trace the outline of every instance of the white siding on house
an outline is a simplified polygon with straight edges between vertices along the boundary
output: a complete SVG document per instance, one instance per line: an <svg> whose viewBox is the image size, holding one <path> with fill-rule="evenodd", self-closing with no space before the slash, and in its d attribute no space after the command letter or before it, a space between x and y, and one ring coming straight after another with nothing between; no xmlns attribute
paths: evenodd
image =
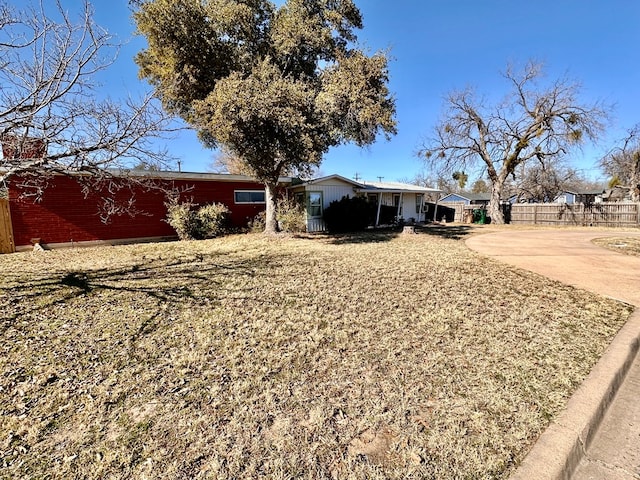
<svg viewBox="0 0 640 480"><path fill-rule="evenodd" d="M418 222L424 221L425 217L424 211L422 214L418 214L416 210L416 193L402 193L402 205L401 216L405 221L409 221L409 219L413 219ZM424 210L426 206L423 206L423 210Z"/></svg>
<svg viewBox="0 0 640 480"><path fill-rule="evenodd" d="M348 196L351 198L355 196L353 186L342 184L331 185L315 184L306 187L308 191L322 191L323 195L323 208L327 208L331 202L341 200L344 196Z"/></svg>
<svg viewBox="0 0 640 480"><path fill-rule="evenodd" d="M307 232L313 233L318 232L322 232L326 230L326 226L324 220L321 218L309 218L311 219L307 219Z"/></svg>
<svg viewBox="0 0 640 480"><path fill-rule="evenodd" d="M325 209L329 206L331 202L340 200L345 196L354 197L356 194L352 185L344 182L336 178L329 178L322 181L296 187L291 190L293 194L304 192L308 195L308 192L322 192L323 214ZM311 232L324 231L326 227L322 218L311 218L307 217L307 231Z"/></svg>
<svg viewBox="0 0 640 480"><path fill-rule="evenodd" d="M388 193L386 192L382 194L382 200L381 205L386 206L394 206L394 197L402 196L402 207L399 215L406 221L412 218L416 221L420 222L425 220L425 216L424 211L420 216L416 211L416 194L411 192L395 193ZM426 205L422 207L426 210ZM374 195L373 193L368 195Z"/></svg>
<svg viewBox="0 0 640 480"><path fill-rule="evenodd" d="M421 198L426 193L438 192L440 191L398 183L378 183L374 182L362 183L354 182L338 175L333 175L292 186L290 190L291 194L300 199L304 198L307 203L307 223L308 231L318 231L325 227L320 216L309 217L309 199L315 197L310 192L320 192L322 196L322 206L323 212L332 202L341 200L345 196L352 198L359 195L366 196L371 202L381 200L381 205L398 207L398 200L401 199L400 211L395 211L406 221L413 219L419 222L425 221L425 212L419 213L420 203L417 203L417 198Z"/></svg>
<svg viewBox="0 0 640 480"><path fill-rule="evenodd" d="M424 220L424 211L420 216L416 211L416 193L403 193L403 207L402 216L406 222L407 221L412 218L416 221L420 222Z"/></svg>

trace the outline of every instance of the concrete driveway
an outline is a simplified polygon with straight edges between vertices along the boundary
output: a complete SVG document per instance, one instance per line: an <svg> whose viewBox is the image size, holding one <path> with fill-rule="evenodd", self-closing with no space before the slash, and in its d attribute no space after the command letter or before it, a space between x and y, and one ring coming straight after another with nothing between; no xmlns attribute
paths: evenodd
<svg viewBox="0 0 640 480"><path fill-rule="evenodd" d="M465 241L470 248L509 264L538 273L552 279L632 304L638 307L580 387L569 400L565 411L551 423L513 475L511 480L548 479L597 480L628 480L640 478L640 359L638 352L640 345L640 257L621 254L594 245L591 240L600 237L640 237L640 231L608 230L508 230L478 235Z"/></svg>
<svg viewBox="0 0 640 480"><path fill-rule="evenodd" d="M620 237L629 236L640 237L640 231L603 230L506 230L492 233L477 235L467 239L466 243L469 248L507 263L577 287L617 299L640 307L640 257L625 255L594 245L591 240L600 237Z"/></svg>

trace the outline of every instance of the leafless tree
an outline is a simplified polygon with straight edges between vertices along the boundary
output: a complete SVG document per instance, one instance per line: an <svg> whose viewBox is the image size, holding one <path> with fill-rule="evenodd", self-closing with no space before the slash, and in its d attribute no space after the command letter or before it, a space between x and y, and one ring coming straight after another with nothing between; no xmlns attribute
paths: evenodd
<svg viewBox="0 0 640 480"><path fill-rule="evenodd" d="M566 79L560 79L547 86L539 85L542 75L541 65L530 61L521 72L508 68L504 75L511 89L510 94L501 102L494 106L488 106L470 90L451 93L446 100L446 109L442 122L435 127L435 136L425 142L420 152L431 166L446 172L465 171L478 164L482 165L491 184L491 198L488 209L489 215L494 223L504 223L504 218L499 205L507 179L513 174L518 166L533 160L548 165L587 140L595 140L603 130L607 112L600 104L584 105L578 100L579 87L576 83Z"/></svg>
<svg viewBox="0 0 640 480"><path fill-rule="evenodd" d="M607 175L614 179L616 184L629 188L632 201L636 202L640 202L640 123L629 130L626 137L621 141L621 145L613 149L601 159L600 165Z"/></svg>
<svg viewBox="0 0 640 480"><path fill-rule="evenodd" d="M452 193L458 193L462 191L459 186L458 182L453 179L451 175L445 176L438 172L428 171L423 171L418 173L417 173L412 177L406 177L398 179L399 182L432 188L436 188L442 192L438 193L427 194L426 198L430 201L435 201L445 194Z"/></svg>
<svg viewBox="0 0 640 480"><path fill-rule="evenodd" d="M116 169L127 169L142 162L146 164L165 165L169 159L164 151L158 150L154 143L169 132L170 120L150 93L137 100L128 98L122 102L99 98L97 75L112 65L118 54L119 46L108 32L95 23L89 0L84 0L79 18L74 20L63 8L59 0L52 2L42 0L21 10L7 3L0 3L0 133L3 155L0 161L0 186L5 185L17 176L24 185L30 185L36 194L42 193L44 179L53 174L77 175L102 181Z"/></svg>
<svg viewBox="0 0 640 480"><path fill-rule="evenodd" d="M577 170L565 165L559 161L554 164L534 163L523 167L516 178L512 183L511 192L516 195L518 202L527 201L525 202L543 203L553 201L562 191L570 189L581 181L580 176Z"/></svg>

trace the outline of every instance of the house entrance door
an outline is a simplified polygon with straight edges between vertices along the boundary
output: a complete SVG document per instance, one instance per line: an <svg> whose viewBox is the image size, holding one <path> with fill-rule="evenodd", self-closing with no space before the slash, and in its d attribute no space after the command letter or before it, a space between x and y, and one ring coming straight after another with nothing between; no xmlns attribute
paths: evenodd
<svg viewBox="0 0 640 480"><path fill-rule="evenodd" d="M0 199L0 254L5 253L12 253L15 251L15 247L12 229L11 219L9 207L9 203L7 199Z"/></svg>

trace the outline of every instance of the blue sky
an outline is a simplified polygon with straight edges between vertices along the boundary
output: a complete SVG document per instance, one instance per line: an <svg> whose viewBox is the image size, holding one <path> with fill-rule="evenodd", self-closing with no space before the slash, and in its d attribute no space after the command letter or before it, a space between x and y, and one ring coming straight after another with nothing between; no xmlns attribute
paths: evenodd
<svg viewBox="0 0 640 480"><path fill-rule="evenodd" d="M500 74L509 62L520 66L530 59L544 62L548 79L568 76L582 84L582 99L587 102L602 101L615 106L606 138L596 147L589 147L572 155L573 164L591 178L602 177L595 165L598 158L640 120L640 0L540 0L533 2L518 0L399 0L392 2L373 0L355 0L364 17L364 29L358 33L360 42L372 51L389 49L392 59L390 66L390 88L397 101L398 134L389 142L383 138L364 150L349 145L332 149L326 156L320 172L375 180L379 175L388 181L412 177L423 169L423 163L415 156L421 140L428 136L441 116L444 95L453 90L472 87L490 99L502 98L508 88ZM145 45L143 38L133 36L134 28L126 0L93 0L96 21L127 44L121 51L118 61L103 76L103 91L116 99L145 90L148 86L137 78L137 69L132 56ZM215 152L202 148L193 132L185 131L167 145L172 154L180 158L183 171L207 171ZM79 2L72 0L62 0L64 7L73 10Z"/></svg>

